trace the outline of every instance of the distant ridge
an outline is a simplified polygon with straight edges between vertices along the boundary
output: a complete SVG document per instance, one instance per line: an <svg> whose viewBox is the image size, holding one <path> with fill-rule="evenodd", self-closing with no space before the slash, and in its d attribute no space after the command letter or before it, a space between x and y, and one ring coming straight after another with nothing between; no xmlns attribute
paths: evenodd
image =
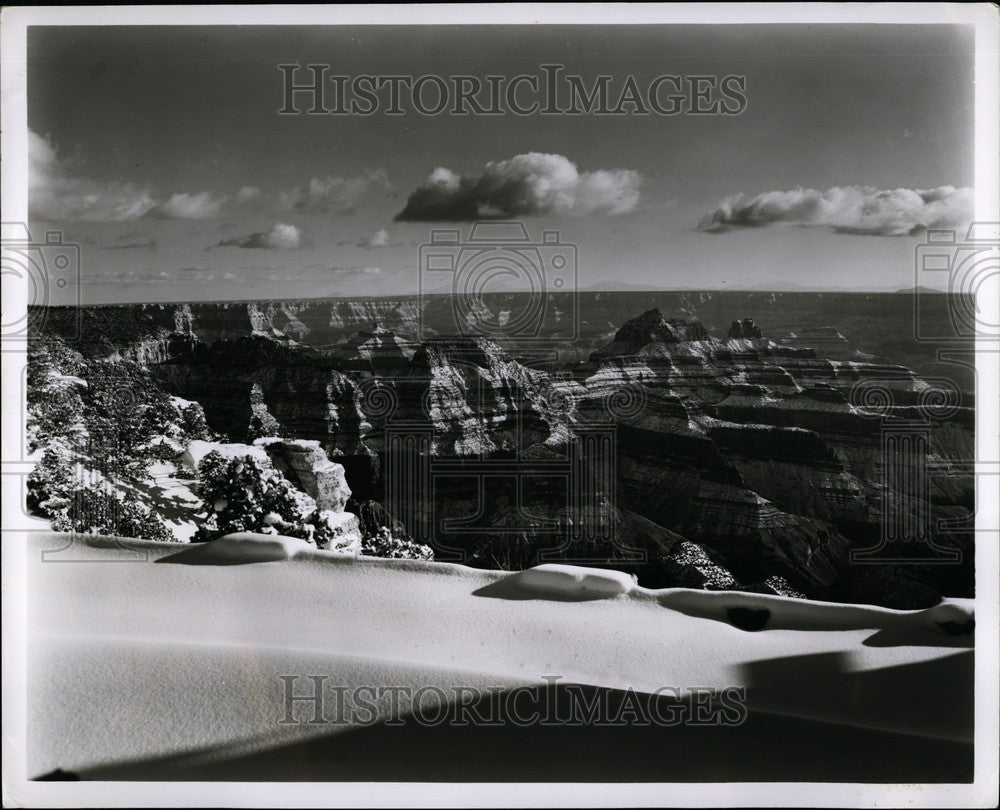
<svg viewBox="0 0 1000 810"><path fill-rule="evenodd" d="M924 287L854 289L846 287L793 287L787 284L781 287L755 286L690 287L684 286L671 287L613 282L603 282L578 289L577 294L610 293L686 293L804 294L881 295L912 294L916 291L928 294L955 294L948 291ZM441 288L430 290L367 295L355 294L322 293L285 297L207 298L119 301L106 302L86 300L80 305L85 307L172 306L183 304L241 305L251 303L285 301L289 302L322 301L405 301L416 300L422 295L428 297L444 297L453 295L450 289ZM524 295L529 293L523 290L512 289L508 290L490 290L483 294L488 297L494 295ZM568 295L573 291L564 289L547 291L551 294ZM78 304L51 305L56 308L74 307ZM45 304L30 304L29 308L45 308Z"/></svg>
<svg viewBox="0 0 1000 810"><path fill-rule="evenodd" d="M658 285L642 284L609 280L595 283L583 288L579 291L598 291L619 292L647 291L668 292L681 288L672 288Z"/></svg>
<svg viewBox="0 0 1000 810"><path fill-rule="evenodd" d="M949 294L950 291L920 285L915 287L905 287L894 290L898 294L911 294L922 293L945 294Z"/></svg>

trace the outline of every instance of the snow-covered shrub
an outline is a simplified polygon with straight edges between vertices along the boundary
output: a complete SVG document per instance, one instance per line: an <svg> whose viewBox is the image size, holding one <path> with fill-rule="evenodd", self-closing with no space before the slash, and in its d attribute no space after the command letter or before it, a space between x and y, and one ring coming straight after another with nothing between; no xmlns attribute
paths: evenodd
<svg viewBox="0 0 1000 810"><path fill-rule="evenodd" d="M121 474L140 476L146 472L151 455L150 448L154 439L168 434L178 418L169 398L155 383L147 370L134 363L123 361L90 361L87 371L87 386L86 419L89 434L92 438L92 454L114 464Z"/></svg>
<svg viewBox="0 0 1000 810"><path fill-rule="evenodd" d="M41 458L28 475L26 500L29 512L51 518L68 508L69 497L78 479L74 457L66 442L60 439L53 439L46 446Z"/></svg>
<svg viewBox="0 0 1000 810"><path fill-rule="evenodd" d="M199 540L209 540L228 533L249 531L282 534L312 540L313 528L309 520L316 511L316 503L309 495L296 489L279 471L259 459L249 456L227 459L214 450L202 459L198 467L199 489L208 517L199 532Z"/></svg>
<svg viewBox="0 0 1000 810"><path fill-rule="evenodd" d="M174 536L161 517L133 497L128 496L120 497L107 485L91 485L78 488L69 493L68 501L64 509L60 509L52 518L52 528L57 531L128 537L168 542L174 540Z"/></svg>
<svg viewBox="0 0 1000 810"><path fill-rule="evenodd" d="M27 411L26 428L28 449L32 452L42 448L54 438L76 439L85 434L83 418L84 404L81 392L85 392L85 384L81 376L85 363L78 353L69 349L61 340L55 339L50 343L33 341L28 343L27 360Z"/></svg>
<svg viewBox="0 0 1000 810"><path fill-rule="evenodd" d="M208 426L203 408L199 403L192 402L181 409L180 414L180 427L183 434L188 440L194 439L210 441L214 437Z"/></svg>
<svg viewBox="0 0 1000 810"><path fill-rule="evenodd" d="M367 556L387 558L402 559L433 560L433 552L431 548L413 541L393 536L388 527L382 526L375 533L362 538L361 553Z"/></svg>

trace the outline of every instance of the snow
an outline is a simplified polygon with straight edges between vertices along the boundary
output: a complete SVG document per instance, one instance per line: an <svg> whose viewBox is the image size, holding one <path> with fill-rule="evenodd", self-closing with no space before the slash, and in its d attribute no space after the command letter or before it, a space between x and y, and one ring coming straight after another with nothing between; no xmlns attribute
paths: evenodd
<svg viewBox="0 0 1000 810"><path fill-rule="evenodd" d="M65 374L54 370L50 370L47 375L47 382L51 385L55 386L76 387L88 387L87 381L75 375Z"/></svg>
<svg viewBox="0 0 1000 810"><path fill-rule="evenodd" d="M946 599L941 604L921 610L899 611L875 606L843 604L788 597L732 591L705 591L682 589L651 590L639 588L638 592L663 606L691 616L730 621L730 610L767 611L769 615L767 625L768 629L815 630L850 630L863 628L910 629L920 631L928 638L948 632L940 626L949 622L962 624L975 619L973 599Z"/></svg>
<svg viewBox="0 0 1000 810"><path fill-rule="evenodd" d="M216 564L221 561L242 562L264 562L290 559L299 553L310 550L312 546L304 540L296 538L258 533L246 532L226 535L211 542L196 544L190 547L187 558L189 564Z"/></svg>
<svg viewBox="0 0 1000 810"><path fill-rule="evenodd" d="M515 582L527 594L535 593L552 594L567 598L575 599L614 598L630 591L637 584L631 576L622 572L562 564L544 564L516 573L510 577L508 581Z"/></svg>
<svg viewBox="0 0 1000 810"><path fill-rule="evenodd" d="M259 446L237 443L227 443L198 440L193 440L188 445L181 457L181 463L193 471L197 471L199 463L211 452L217 452L227 459L251 456L270 466L270 459L265 449Z"/></svg>
<svg viewBox="0 0 1000 810"><path fill-rule="evenodd" d="M180 414L187 408L191 406L201 406L197 402L173 395L169 395L170 405Z"/></svg>
<svg viewBox="0 0 1000 810"><path fill-rule="evenodd" d="M201 499L194 490L194 483L188 471L173 462L158 460L150 464L147 478L131 481L131 487L164 521L178 542L189 542L197 532L198 522L195 516L201 507Z"/></svg>
<svg viewBox="0 0 1000 810"><path fill-rule="evenodd" d="M478 570L455 564L353 557L316 549L301 541L267 535L243 535L196 545L43 534L27 538L28 776L61 768L88 778L290 779L433 778L433 773L478 775L516 759L520 771L503 765L505 775L663 781L717 778L723 762L725 778L748 781L855 776L854 781L924 781L970 748L973 635L945 632L940 621L965 622L974 615L972 603L953 600L925 611L901 611L740 593L642 589L609 571L574 566L545 566L518 573ZM286 707L279 675L299 675L298 694L309 690L309 674L326 675L335 686L545 687L548 679L647 694L668 687L746 688L750 719L745 726L712 732L691 727L605 730L432 729L361 728L326 724L280 724ZM770 611L764 630L749 633L729 623L732 608ZM81 564L47 565L41 551L68 546ZM406 709L378 700L375 719L388 720Z"/></svg>

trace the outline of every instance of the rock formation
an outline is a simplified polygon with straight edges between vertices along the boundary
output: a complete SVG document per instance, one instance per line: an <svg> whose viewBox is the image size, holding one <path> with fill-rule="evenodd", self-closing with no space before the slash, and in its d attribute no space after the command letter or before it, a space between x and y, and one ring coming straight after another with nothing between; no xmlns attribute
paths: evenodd
<svg viewBox="0 0 1000 810"><path fill-rule="evenodd" d="M741 320L733 321L728 332L728 338L733 339L758 339L762 338L762 332L759 326L755 325L753 319L749 318L744 318Z"/></svg>
<svg viewBox="0 0 1000 810"><path fill-rule="evenodd" d="M348 500L351 496L351 490L347 483L344 467L330 460L318 441L308 440L262 438L255 441L254 445L264 449L277 469L316 501L318 508L339 513L344 512Z"/></svg>

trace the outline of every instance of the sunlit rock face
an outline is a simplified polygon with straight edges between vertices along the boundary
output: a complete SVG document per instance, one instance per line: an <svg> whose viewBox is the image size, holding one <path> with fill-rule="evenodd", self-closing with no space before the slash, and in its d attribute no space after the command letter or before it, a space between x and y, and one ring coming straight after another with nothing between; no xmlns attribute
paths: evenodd
<svg viewBox="0 0 1000 810"><path fill-rule="evenodd" d="M352 493L348 485L344 468L341 464L332 462L316 440L261 438L254 444L264 448L277 469L315 500L318 508L342 513Z"/></svg>

